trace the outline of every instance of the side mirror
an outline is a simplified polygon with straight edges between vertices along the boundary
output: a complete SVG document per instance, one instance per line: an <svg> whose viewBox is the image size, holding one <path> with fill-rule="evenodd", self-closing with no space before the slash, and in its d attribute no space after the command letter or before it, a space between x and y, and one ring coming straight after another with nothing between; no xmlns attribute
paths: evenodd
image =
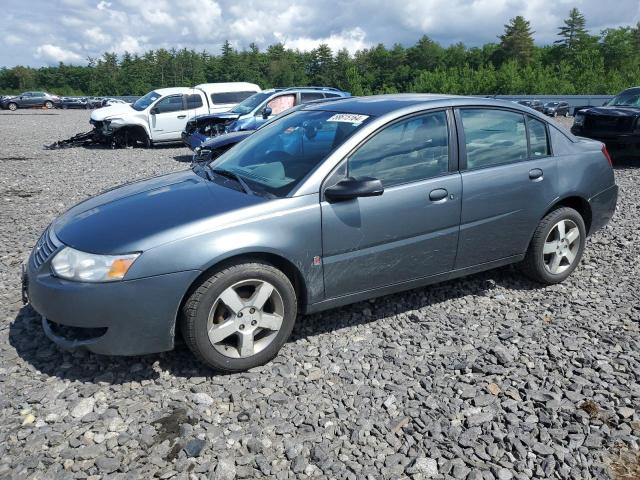
<svg viewBox="0 0 640 480"><path fill-rule="evenodd" d="M155 107L151 109L150 112L152 115L156 115L156 114L160 113L159 108Z"/></svg>
<svg viewBox="0 0 640 480"><path fill-rule="evenodd" d="M267 119L268 117L272 115L272 108L267 106L262 110L262 115L263 119Z"/></svg>
<svg viewBox="0 0 640 480"><path fill-rule="evenodd" d="M382 182L378 179L367 177L357 179L349 177L326 189L325 190L325 198L330 202L335 202L348 200L360 197L364 197L379 196L383 194L384 190Z"/></svg>

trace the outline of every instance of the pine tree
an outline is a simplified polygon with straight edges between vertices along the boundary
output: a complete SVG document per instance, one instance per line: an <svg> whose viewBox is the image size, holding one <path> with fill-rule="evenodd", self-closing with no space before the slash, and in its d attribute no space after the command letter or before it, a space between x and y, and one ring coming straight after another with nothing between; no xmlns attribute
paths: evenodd
<svg viewBox="0 0 640 480"><path fill-rule="evenodd" d="M505 25L505 33L499 36L500 42L500 47L498 51L498 55L499 63L511 60L515 60L521 64L527 64L532 60L534 52L534 41L532 36L534 32L531 31L530 22L521 16L517 16L511 19L509 23Z"/></svg>
<svg viewBox="0 0 640 480"><path fill-rule="evenodd" d="M569 17L563 21L565 25L559 28L559 32L558 34L561 38L555 41L554 43L573 51L578 47L580 43L588 34L586 28L586 20L584 16L577 8L573 8L569 13Z"/></svg>

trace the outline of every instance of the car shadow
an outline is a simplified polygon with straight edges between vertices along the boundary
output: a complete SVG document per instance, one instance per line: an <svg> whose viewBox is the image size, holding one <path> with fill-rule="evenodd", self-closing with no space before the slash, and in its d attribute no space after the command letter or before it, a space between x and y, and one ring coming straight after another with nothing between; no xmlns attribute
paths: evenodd
<svg viewBox="0 0 640 480"><path fill-rule="evenodd" d="M176 377L203 377L208 378L240 374L227 374L215 371L197 361L178 335L175 350L158 354L130 357L117 357L99 355L83 350L66 351L58 347L44 335L39 315L28 305L21 308L9 329L9 343L15 348L17 355L40 373L65 380L109 384L121 384L134 381L153 380L167 373ZM436 306L442 302L468 296L485 296L498 286L517 291L537 289L541 286L525 278L512 267L508 266L462 278L360 302L336 309L299 317L288 342L292 342L341 329L369 323L393 315ZM269 369L279 363L286 363L286 359L281 355L271 363L253 370Z"/></svg>

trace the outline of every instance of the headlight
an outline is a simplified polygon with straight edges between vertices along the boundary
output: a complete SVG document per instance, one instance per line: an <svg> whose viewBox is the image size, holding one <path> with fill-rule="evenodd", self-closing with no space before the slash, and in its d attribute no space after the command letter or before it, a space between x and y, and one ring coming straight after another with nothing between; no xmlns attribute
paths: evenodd
<svg viewBox="0 0 640 480"><path fill-rule="evenodd" d="M120 255L98 255L82 252L69 247L66 247L56 254L51 263L53 271L56 275L62 278L76 281L93 282L105 282L122 280L131 266L140 254L140 253Z"/></svg>
<svg viewBox="0 0 640 480"><path fill-rule="evenodd" d="M574 121L574 125L578 126L582 126L584 123L584 114L583 114L579 112L575 114Z"/></svg>

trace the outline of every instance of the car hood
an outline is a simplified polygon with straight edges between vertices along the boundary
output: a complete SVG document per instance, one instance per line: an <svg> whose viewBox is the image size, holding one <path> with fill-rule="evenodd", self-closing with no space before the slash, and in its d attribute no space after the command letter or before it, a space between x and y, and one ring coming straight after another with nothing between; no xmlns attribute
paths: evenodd
<svg viewBox="0 0 640 480"><path fill-rule="evenodd" d="M207 148L214 149L231 144L238 143L243 140L255 131L239 131L237 132L232 132L216 136L204 141L201 145L202 148Z"/></svg>
<svg viewBox="0 0 640 480"><path fill-rule="evenodd" d="M605 106L601 107L595 107L587 109L585 113L592 115L611 116L621 117L636 116L640 116L640 108L636 107L614 106Z"/></svg>
<svg viewBox="0 0 640 480"><path fill-rule="evenodd" d="M102 121L109 118L122 116L125 115L129 115L133 113L141 113L134 110L130 105L126 104L116 104L104 107L93 111L91 115L91 120L96 121Z"/></svg>
<svg viewBox="0 0 640 480"><path fill-rule="evenodd" d="M213 120L227 121L231 120L235 120L239 118L240 114L228 112L220 112L222 113L217 113L200 115L196 116L194 120L199 123L199 122L204 121L209 122Z"/></svg>
<svg viewBox="0 0 640 480"><path fill-rule="evenodd" d="M206 221L215 216L267 201L265 198L246 194L217 184L203 178L188 170L130 183L104 192L73 207L53 222L54 233L64 244L85 252L101 254L116 254L148 250L156 246L192 235L205 226Z"/></svg>

